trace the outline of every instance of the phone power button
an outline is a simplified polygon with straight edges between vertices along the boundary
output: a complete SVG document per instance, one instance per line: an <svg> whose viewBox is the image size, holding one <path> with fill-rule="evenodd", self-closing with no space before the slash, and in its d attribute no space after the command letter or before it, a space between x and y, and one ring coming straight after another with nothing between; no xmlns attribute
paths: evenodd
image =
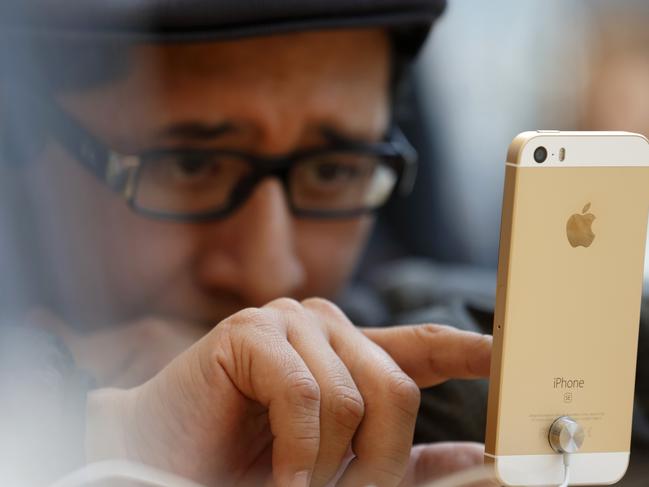
<svg viewBox="0 0 649 487"><path fill-rule="evenodd" d="M577 453L583 444L585 435L583 427L576 421L568 416L564 416L555 420L550 429L549 436L549 442L553 449L558 453Z"/></svg>

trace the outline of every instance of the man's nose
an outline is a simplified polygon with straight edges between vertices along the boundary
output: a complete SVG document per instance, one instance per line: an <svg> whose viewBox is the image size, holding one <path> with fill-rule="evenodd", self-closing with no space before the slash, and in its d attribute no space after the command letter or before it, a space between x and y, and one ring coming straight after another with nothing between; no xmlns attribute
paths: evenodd
<svg viewBox="0 0 649 487"><path fill-rule="evenodd" d="M260 183L248 200L229 218L220 222L215 222L215 231L209 238L214 239L206 245L199 272L203 284L237 294L249 306L260 306L278 297L293 296L305 281L305 271L296 252L292 217L289 210L281 183L273 178Z"/></svg>

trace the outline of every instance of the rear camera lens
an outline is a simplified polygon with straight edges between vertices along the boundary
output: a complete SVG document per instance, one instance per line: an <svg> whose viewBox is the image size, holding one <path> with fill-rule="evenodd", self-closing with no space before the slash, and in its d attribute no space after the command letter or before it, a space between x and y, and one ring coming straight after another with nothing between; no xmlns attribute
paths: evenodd
<svg viewBox="0 0 649 487"><path fill-rule="evenodd" d="M537 163L543 163L547 158L547 151L545 147L541 146L536 148L533 155L534 159Z"/></svg>

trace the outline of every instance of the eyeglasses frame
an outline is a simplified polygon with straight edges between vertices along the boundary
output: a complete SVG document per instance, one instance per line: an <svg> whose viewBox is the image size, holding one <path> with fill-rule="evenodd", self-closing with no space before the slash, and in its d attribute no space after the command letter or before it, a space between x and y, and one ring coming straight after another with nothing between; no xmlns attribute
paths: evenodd
<svg viewBox="0 0 649 487"><path fill-rule="evenodd" d="M85 129L76 119L55 103L39 103L39 115L45 117L50 134L84 167L114 192L122 196L133 211L149 218L190 222L203 222L227 217L242 205L260 182L269 177L277 177L282 183L291 212L298 217L326 219L351 218L374 212L379 208L361 208L341 210L315 210L299 208L293 203L288 181L291 169L299 162L318 155L344 152L364 154L381 158L397 173L397 180L393 190L386 200L390 199L395 192L405 196L411 192L417 172L417 153L397 126L392 126L385 138L378 142L350 141L332 133L325 134L330 143L326 146L296 151L283 156L265 157L240 151L215 149L162 149L146 151L135 154L123 154L110 148ZM227 205L222 208L194 213L180 213L152 210L138 205L136 199L138 180L146 161L164 155L196 154L197 153L218 154L243 158L253 167L252 173L241 181L233 190Z"/></svg>

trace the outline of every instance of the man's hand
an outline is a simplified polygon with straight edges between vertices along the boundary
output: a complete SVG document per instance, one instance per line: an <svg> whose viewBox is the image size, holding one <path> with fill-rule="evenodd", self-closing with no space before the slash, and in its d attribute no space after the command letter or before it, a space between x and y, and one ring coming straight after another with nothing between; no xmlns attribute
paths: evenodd
<svg viewBox="0 0 649 487"><path fill-rule="evenodd" d="M324 486L335 474L351 446L355 456L337 484L343 486L397 486L405 476L410 457L414 427L419 404L419 387L427 387L451 378L478 378L488 375L491 338L437 325L426 325L363 330L356 328L336 306L320 298L299 302L281 298L261 308L242 310L224 321L145 384L127 391L98 390L89 399L88 447L91 460L118 454L162 468L210 485L257 485L271 477L278 486Z"/></svg>

